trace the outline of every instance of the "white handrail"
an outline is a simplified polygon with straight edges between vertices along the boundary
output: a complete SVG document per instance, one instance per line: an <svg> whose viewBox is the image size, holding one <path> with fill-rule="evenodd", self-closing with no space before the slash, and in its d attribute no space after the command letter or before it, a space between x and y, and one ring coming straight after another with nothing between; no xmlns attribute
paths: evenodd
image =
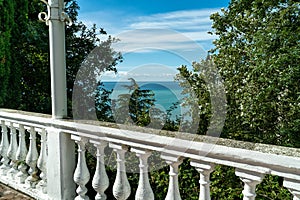
<svg viewBox="0 0 300 200"><path fill-rule="evenodd" d="M136 149L148 152L156 152L160 153L162 158L169 163L170 169L170 181L168 197L180 199L177 182L177 169L181 162L182 158L190 158L192 166L196 167L201 176L200 181L200 189L205 192L198 197L201 199L209 199L209 175L213 170L213 165L218 164L235 167L237 177L238 175L245 184L244 192L244 199L255 199L255 186L260 183L266 173L280 176L284 178L284 186L288 188L294 196L294 199L298 199L300 190L300 149L277 146L272 145L260 144L196 135L185 133L156 130L138 127L128 127L120 125L101 122L87 121L78 121L58 119L52 119L51 116L19 111L0 109L0 120L2 123L2 142L1 153L5 157L4 151L8 150L8 143L5 138L9 124L14 124L17 129L22 132L25 131L18 127L28 127L33 128L30 132L32 136L36 135L33 129L40 130L46 130L49 141L47 141L49 152L61 154L62 150L56 151L60 143L61 138L54 139L56 134L65 134L65 137L73 138L73 144L69 142L65 142L62 144L71 144L70 148L64 146L64 150L71 149L73 152L74 141L86 141L83 143L100 144L107 144L116 151L119 157L119 171L116 173L127 183L127 178L124 172L124 155L126 150L136 153ZM60 176L52 178L54 171L47 166L46 172L49 170L50 176L47 172L47 186L49 191L54 184L67 186L68 184L62 182L73 181ZM101 196L105 197L104 190L107 188L108 180L101 180L101 176L95 176L94 187L98 193L97 198ZM114 194L118 196L121 191L119 199L127 199L130 193L130 186L127 184L126 188L118 187L114 187ZM76 177L84 178L83 182L76 179L76 181L82 189L90 178L90 176L75 172ZM97 173L105 174L103 166L100 171L101 164L99 159L103 160L104 146L98 156L98 166ZM61 199L74 199L75 191L72 195L72 189L70 185L70 192L61 195ZM56 170L65 169L69 169L63 163L54 163ZM53 156L46 156L44 147L40 152L42 158L53 159ZM44 199L46 194L48 199L58 199L51 196L54 193L43 191ZM77 164L77 169L85 165L81 162L84 156L83 153ZM148 184L145 178L146 182L141 180L139 187L143 187ZM78 194L85 197L85 191L78 191ZM18 186L14 187L26 193L26 190ZM9 184L10 180L3 180L0 177L0 181ZM143 196L140 190L136 197ZM146 157L140 163L146 163ZM23 147L17 147L24 149L23 144L19 143ZM118 184L121 180L116 179ZM97 186L98 183L104 186ZM147 190L151 191L148 185ZM61 155L57 155L61 160ZM145 169L140 168L141 172ZM89 173L85 170L84 174ZM139 177L144 178L146 175ZM35 163L31 167L35 167ZM33 195L29 191L28 194ZM37 157L36 152L34 156Z"/></svg>

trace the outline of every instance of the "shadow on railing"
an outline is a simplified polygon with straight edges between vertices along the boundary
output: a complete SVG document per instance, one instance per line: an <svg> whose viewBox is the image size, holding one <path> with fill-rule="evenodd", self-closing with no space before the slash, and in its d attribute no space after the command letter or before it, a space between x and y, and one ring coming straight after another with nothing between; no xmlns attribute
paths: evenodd
<svg viewBox="0 0 300 200"><path fill-rule="evenodd" d="M105 148L109 147L115 152L117 173L113 185L113 194L116 199L127 199L132 191L126 175L125 154L129 152L135 154L139 160L138 170L139 181L134 198L140 200L155 199L149 181L148 173L149 169L148 158L152 153L158 154L160 159L169 166L169 185L165 200L180 199L178 180L178 168L184 158L189 158L191 166L196 168L200 175L200 200L210 200L210 188L209 184L210 174L217 164L235 167L235 173L244 183L243 195L245 200L255 199L255 188L263 179L266 174L278 175L284 179L283 185L291 191L295 200L300 199L300 149L244 142L194 135L157 130L135 127L122 127L112 124L97 122L89 122L51 119L51 116L12 110L0 109L1 137L0 153L2 157L0 169L0 181L37 199L75 199L88 199L86 185L92 177L92 185L97 194L95 199L106 199L105 192L109 186L109 179L106 173L105 162ZM95 173L91 175L86 163L86 151L87 145L92 145L96 150L96 164Z"/></svg>

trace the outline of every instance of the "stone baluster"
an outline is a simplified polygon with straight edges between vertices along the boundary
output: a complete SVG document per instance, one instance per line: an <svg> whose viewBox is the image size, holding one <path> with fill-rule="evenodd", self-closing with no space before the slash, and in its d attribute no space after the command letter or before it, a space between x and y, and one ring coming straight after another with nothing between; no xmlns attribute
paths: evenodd
<svg viewBox="0 0 300 200"><path fill-rule="evenodd" d="M242 193L243 193L243 200L255 200L256 195L255 191L256 187L257 184L261 183L264 177L264 174L259 172L252 171L241 169L236 169L235 174L240 177L240 178L244 183L244 189Z"/></svg>
<svg viewBox="0 0 300 200"><path fill-rule="evenodd" d="M295 180L286 178L284 179L283 186L287 188L292 194L293 196L293 200L300 200L300 178L298 175L298 180Z"/></svg>
<svg viewBox="0 0 300 200"><path fill-rule="evenodd" d="M130 184L129 184L126 172L125 161L125 154L128 149L126 146L117 144L110 143L109 146L111 148L116 152L117 156L117 173L115 181L113 187L113 193L114 197L118 200L126 200L130 195L131 191Z"/></svg>
<svg viewBox="0 0 300 200"><path fill-rule="evenodd" d="M161 154L162 159L166 160L166 163L170 166L169 177L169 182L168 191L165 200L181 200L180 192L179 191L178 179L179 169L178 171L179 166L182 162L182 159L179 157L171 155Z"/></svg>
<svg viewBox="0 0 300 200"><path fill-rule="evenodd" d="M0 174L6 176L9 169L9 158L7 157L8 147L9 147L8 136L7 137L8 132L7 127L4 120L2 120L1 123L1 131L2 135L1 140L1 148L0 152L2 157L1 161L2 165L0 167Z"/></svg>
<svg viewBox="0 0 300 200"><path fill-rule="evenodd" d="M41 136L41 148L40 153L37 164L38 167L41 171L40 175L41 181L38 183L37 188L43 192L43 193L47 193L47 134L45 129L41 129L39 132L39 133Z"/></svg>
<svg viewBox="0 0 300 200"><path fill-rule="evenodd" d="M190 162L191 166L195 167L196 169L200 174L200 178L199 182L200 186L199 200L209 200L211 199L210 194L210 174L214 169L214 165L212 164L196 160L194 160Z"/></svg>
<svg viewBox="0 0 300 200"><path fill-rule="evenodd" d="M20 164L19 163L18 170L19 172L17 173L16 178L17 182L23 184L28 176L27 169L28 167L25 162L27 153L28 152L27 150L25 138L25 129L23 125L19 125L19 143L16 155L16 158Z"/></svg>
<svg viewBox="0 0 300 200"><path fill-rule="evenodd" d="M94 145L97 149L96 157L97 157L96 169L95 174L92 181L92 185L95 190L96 192L97 190L97 196L96 194L95 200L105 200L108 198L107 197L105 193L106 190L109 186L109 180L106 172L104 160L105 155L104 150L107 145L107 142L101 141L89 141L94 144Z"/></svg>
<svg viewBox="0 0 300 200"><path fill-rule="evenodd" d="M140 169L139 182L135 197L135 200L154 200L154 195L152 189L150 185L148 174L148 158L151 154L151 152L144 150L132 148L131 151L136 153L136 154L139 159L139 167Z"/></svg>
<svg viewBox="0 0 300 200"><path fill-rule="evenodd" d="M16 128L15 128L13 123L11 121L10 126L10 144L8 149L7 156L10 160L10 168L8 172L8 176L13 179L14 179L16 174L17 174L18 170L17 171L18 165L16 158L16 155L18 147L17 140L17 135Z"/></svg>
<svg viewBox="0 0 300 200"><path fill-rule="evenodd" d="M29 139L30 141L29 150L26 157L26 162L27 164L30 168L28 172L30 175L25 181L25 183L28 187L35 188L37 183L38 183L39 178L37 174L38 172L37 167L38 153L36 143L36 133L35 128L31 126L29 129L30 136Z"/></svg>
<svg viewBox="0 0 300 200"><path fill-rule="evenodd" d="M87 200L90 198L85 194L87 193L87 189L85 186L88 182L90 178L90 174L86 163L86 158L85 156L87 139L85 138L74 136L72 136L72 139L74 139L78 146L78 156L77 165L74 174L74 178L73 176L74 182L78 185L78 189L77 187L76 191L78 195L75 199L76 200Z"/></svg>

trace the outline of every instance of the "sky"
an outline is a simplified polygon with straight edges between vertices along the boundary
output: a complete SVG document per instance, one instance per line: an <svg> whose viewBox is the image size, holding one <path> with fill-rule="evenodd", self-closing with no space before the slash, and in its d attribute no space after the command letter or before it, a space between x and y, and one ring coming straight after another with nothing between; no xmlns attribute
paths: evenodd
<svg viewBox="0 0 300 200"><path fill-rule="evenodd" d="M108 34L121 40L113 46L114 49L121 52L124 58L122 63L117 65L118 75L108 72L101 77L101 81L115 81L126 80L129 78L134 78L138 81L170 81L174 79L174 75L177 73L176 68L182 65L187 65L190 69L192 61L198 61L205 58L208 52L213 46L212 41L217 37L208 34L207 32L212 30L212 23L209 17L212 13L220 12L220 9L228 6L229 0L212 0L208 1L204 0L146 0L77 0L80 7L78 18L88 26L95 24L100 28L104 28Z"/></svg>

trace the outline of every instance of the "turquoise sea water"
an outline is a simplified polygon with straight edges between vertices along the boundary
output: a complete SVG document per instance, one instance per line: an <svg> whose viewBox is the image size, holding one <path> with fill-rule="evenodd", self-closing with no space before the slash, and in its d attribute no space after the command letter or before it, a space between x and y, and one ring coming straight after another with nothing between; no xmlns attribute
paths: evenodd
<svg viewBox="0 0 300 200"><path fill-rule="evenodd" d="M182 90L181 86L179 86L177 82L137 82L140 88L143 89L152 90L155 95L155 107L165 112L168 109L173 105L173 103L179 102L183 101L182 100L183 95L181 94ZM130 94L129 90L124 87L124 85L131 85L131 82L103 82L104 86L105 89L109 90L113 90L113 92L111 96L112 101L116 100L120 94ZM174 117L181 114L181 110L180 106L172 112L172 117Z"/></svg>

